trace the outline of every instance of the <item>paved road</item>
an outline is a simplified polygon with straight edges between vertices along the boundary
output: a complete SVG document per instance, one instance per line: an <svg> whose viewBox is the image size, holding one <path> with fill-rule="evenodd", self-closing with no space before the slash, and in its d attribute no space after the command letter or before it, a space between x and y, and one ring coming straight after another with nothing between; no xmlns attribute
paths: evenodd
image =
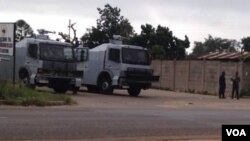
<svg viewBox="0 0 250 141"><path fill-rule="evenodd" d="M137 98L127 96L126 91L116 91L114 95L106 95L94 94L83 92L76 96L72 96L78 103L78 105L70 106L42 107L22 107L0 106L0 140L58 140L62 139L67 140L127 140L164 140L168 139L179 140L193 139L202 140L206 139L211 140L220 140L220 130L222 124L250 124L250 99L233 100L229 99L223 100L219 100L213 96L205 96L170 92L155 90L149 90L143 92L141 96Z"/></svg>

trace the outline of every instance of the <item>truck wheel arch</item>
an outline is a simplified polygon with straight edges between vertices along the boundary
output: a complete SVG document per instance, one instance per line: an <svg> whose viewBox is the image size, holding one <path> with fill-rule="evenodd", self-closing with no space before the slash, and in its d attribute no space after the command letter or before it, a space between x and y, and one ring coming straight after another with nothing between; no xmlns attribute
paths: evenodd
<svg viewBox="0 0 250 141"><path fill-rule="evenodd" d="M98 83L101 79L106 78L110 79L112 82L112 78L110 73L106 71L104 71L100 73L97 79L97 85Z"/></svg>
<svg viewBox="0 0 250 141"><path fill-rule="evenodd" d="M21 79L21 80L28 76L29 76L29 72L27 68L21 67L23 68L20 68L18 73L19 75L19 79Z"/></svg>
<svg viewBox="0 0 250 141"><path fill-rule="evenodd" d="M108 72L102 72L98 77L97 87L99 88L99 92L101 93L108 94L112 94L113 92L112 82L112 78Z"/></svg>

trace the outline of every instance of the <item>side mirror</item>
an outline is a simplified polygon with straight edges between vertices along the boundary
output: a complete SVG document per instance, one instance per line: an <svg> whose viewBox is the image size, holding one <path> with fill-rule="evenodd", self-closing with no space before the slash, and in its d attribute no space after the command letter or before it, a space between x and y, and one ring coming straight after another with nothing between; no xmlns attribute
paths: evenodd
<svg viewBox="0 0 250 141"><path fill-rule="evenodd" d="M85 61L87 59L86 56L84 56L85 51L83 50L81 50L80 55L80 61Z"/></svg>
<svg viewBox="0 0 250 141"><path fill-rule="evenodd" d="M153 59L151 54L148 53L148 62L150 66L152 62L152 58Z"/></svg>
<svg viewBox="0 0 250 141"><path fill-rule="evenodd" d="M76 50L76 58L78 62L83 62L88 60L88 48L79 48L77 49Z"/></svg>

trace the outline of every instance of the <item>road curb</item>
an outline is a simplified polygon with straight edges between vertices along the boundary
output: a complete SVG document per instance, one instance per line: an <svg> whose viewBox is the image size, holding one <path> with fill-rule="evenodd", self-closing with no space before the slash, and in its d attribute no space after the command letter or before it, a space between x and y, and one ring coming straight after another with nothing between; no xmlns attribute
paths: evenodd
<svg viewBox="0 0 250 141"><path fill-rule="evenodd" d="M66 105L64 101L46 101L48 102L44 102L44 106L59 106ZM4 100L0 100L0 105L12 105L8 103L10 103L10 101ZM31 106L29 105L15 105L18 106ZM14 104L13 106L15 106Z"/></svg>

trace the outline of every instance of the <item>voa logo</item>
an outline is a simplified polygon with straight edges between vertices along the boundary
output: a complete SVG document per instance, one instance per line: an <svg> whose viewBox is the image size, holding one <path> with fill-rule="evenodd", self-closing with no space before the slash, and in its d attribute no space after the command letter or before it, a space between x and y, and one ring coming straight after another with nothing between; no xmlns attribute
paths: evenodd
<svg viewBox="0 0 250 141"><path fill-rule="evenodd" d="M240 129L226 129L227 135L230 136L246 136L246 133L244 129L238 130Z"/></svg>

